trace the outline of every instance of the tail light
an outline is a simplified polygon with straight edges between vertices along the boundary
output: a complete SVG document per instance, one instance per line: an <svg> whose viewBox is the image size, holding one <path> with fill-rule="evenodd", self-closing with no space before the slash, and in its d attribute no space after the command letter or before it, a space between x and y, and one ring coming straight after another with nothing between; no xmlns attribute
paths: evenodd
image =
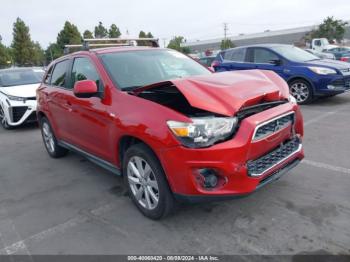
<svg viewBox="0 0 350 262"><path fill-rule="evenodd" d="M349 62L350 57L342 57L341 56L340 61Z"/></svg>
<svg viewBox="0 0 350 262"><path fill-rule="evenodd" d="M219 66L220 62L219 64L219 61L215 60L211 63L211 67L214 67Z"/></svg>

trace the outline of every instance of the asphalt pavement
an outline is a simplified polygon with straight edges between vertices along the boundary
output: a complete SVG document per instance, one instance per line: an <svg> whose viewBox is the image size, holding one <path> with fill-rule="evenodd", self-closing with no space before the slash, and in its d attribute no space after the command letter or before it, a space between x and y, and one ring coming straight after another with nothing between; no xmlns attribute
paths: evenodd
<svg viewBox="0 0 350 262"><path fill-rule="evenodd" d="M350 93L326 99L321 99L310 105L301 106L305 122L305 134L304 143L306 158L300 165L277 181L263 188L249 197L227 201L183 206L172 216L160 221L152 221L143 216L123 193L122 179L104 170L73 152L63 159L53 159L49 157L44 148L38 127L34 125L27 126L8 131L0 128L0 254L188 254L350 254Z"/></svg>

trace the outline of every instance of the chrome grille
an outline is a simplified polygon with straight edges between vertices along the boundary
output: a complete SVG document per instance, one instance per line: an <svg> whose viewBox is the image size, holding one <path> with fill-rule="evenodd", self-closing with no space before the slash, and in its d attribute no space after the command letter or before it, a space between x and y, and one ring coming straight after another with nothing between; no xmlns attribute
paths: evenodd
<svg viewBox="0 0 350 262"><path fill-rule="evenodd" d="M283 144L277 148L273 150L267 154L255 160L247 162L248 175L256 177L261 175L266 172L292 155L301 149L301 140L297 137Z"/></svg>
<svg viewBox="0 0 350 262"><path fill-rule="evenodd" d="M253 140L258 140L270 135L286 127L294 122L294 112L287 114L271 120L258 126L255 130L253 138Z"/></svg>

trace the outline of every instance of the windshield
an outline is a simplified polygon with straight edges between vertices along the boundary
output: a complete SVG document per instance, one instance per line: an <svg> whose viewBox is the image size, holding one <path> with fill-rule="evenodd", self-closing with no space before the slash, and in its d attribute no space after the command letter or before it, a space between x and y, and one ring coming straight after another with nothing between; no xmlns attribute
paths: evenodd
<svg viewBox="0 0 350 262"><path fill-rule="evenodd" d="M305 62L315 60L319 60L320 58L312 54L297 47L291 46L286 46L277 46L270 48L285 58L291 61L298 62Z"/></svg>
<svg viewBox="0 0 350 262"><path fill-rule="evenodd" d="M13 70L8 70L0 71L0 87L6 87L13 86L26 85L40 83L44 74L44 71L40 69L15 69Z"/></svg>
<svg viewBox="0 0 350 262"><path fill-rule="evenodd" d="M99 55L106 69L117 86L123 90L131 90L138 87L143 86L162 81L196 75L207 75L212 73L208 69L179 52L170 50L144 50L140 51L127 51Z"/></svg>

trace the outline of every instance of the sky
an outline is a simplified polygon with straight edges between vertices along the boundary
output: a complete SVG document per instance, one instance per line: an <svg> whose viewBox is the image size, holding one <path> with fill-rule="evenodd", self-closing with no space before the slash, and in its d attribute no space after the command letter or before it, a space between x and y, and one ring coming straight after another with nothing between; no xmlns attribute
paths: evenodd
<svg viewBox="0 0 350 262"><path fill-rule="evenodd" d="M37 41L45 48L49 43L55 42L58 32L63 28L64 22L68 20L76 25L81 33L87 29L92 31L100 20L108 28L113 22L118 26L125 37L129 31L129 37L137 37L140 30L150 32L156 37L160 39L161 43L169 41L174 35L182 35L189 41L204 40L214 38L223 37L224 33L223 22L228 24L228 35L246 34L281 29L318 24L327 16L333 16L338 19L350 20L350 0L344 0L220 0L100 0L96 1L80 0L1 0L0 9L0 34L5 45L10 45L12 41L12 26L18 16L29 26L32 40Z"/></svg>

